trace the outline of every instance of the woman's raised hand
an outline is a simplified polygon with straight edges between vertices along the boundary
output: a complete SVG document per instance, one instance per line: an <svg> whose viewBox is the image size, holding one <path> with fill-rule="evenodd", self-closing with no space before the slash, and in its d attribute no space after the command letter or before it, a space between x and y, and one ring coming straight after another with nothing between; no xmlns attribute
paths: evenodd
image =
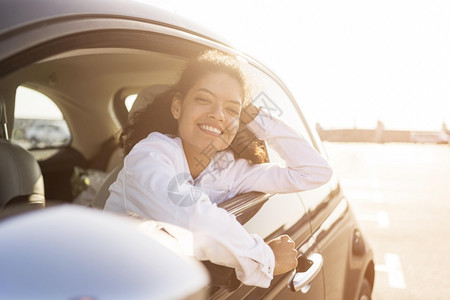
<svg viewBox="0 0 450 300"><path fill-rule="evenodd" d="M250 103L242 109L240 117L241 122L245 124L245 125L252 121L258 115L261 108L256 106L252 103Z"/></svg>

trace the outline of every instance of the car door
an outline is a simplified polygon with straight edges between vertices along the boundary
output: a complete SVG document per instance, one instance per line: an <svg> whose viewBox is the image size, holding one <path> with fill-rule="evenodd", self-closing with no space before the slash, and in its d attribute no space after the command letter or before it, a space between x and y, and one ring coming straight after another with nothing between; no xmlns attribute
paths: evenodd
<svg viewBox="0 0 450 300"><path fill-rule="evenodd" d="M314 243L315 247L307 250L301 249L307 241L303 239L295 240L300 245L300 253L311 253L320 259L322 266L318 276L323 276L323 283L322 290L324 299L352 299L359 289L368 257L361 234L354 216L335 175L334 174L330 181L315 189L301 192L296 194L301 200L311 226L311 235L309 242ZM319 152L326 156L326 152L316 132L309 129L308 125L294 101L287 94L280 83L275 82L271 77L261 74L259 77L262 94L256 96L255 102L259 103L269 111L302 134ZM271 160L275 162L281 162L274 151L268 148ZM292 236L299 234L294 230L285 231ZM288 299L289 295L283 294L283 299ZM316 295L317 299L322 299Z"/></svg>
<svg viewBox="0 0 450 300"><path fill-rule="evenodd" d="M323 258L323 269L324 275L326 299L354 299L360 287L363 274L365 269L368 264L368 248L365 243L349 204L340 187L337 179L334 175L331 180L326 184L317 189L300 193L302 199L310 216L312 230L314 239L318 248L319 252Z"/></svg>
<svg viewBox="0 0 450 300"><path fill-rule="evenodd" d="M309 242L314 243L314 248L306 250L320 258L322 265L321 270L318 276L323 276L322 297L326 299L353 299L359 288L364 268L367 258L365 247L361 243L361 233L338 181L334 174L329 182L315 189L301 192L296 194L301 200L311 226L311 235ZM267 110L301 133L319 152L326 156L325 150L315 131L310 130L295 102L291 100L282 88L268 76L260 75L261 84L264 94L255 100L265 106ZM280 158L269 148L269 155L272 161L278 162ZM304 245L300 244L300 253L304 253ZM285 231L295 237L296 231ZM300 243L307 243L307 240L295 240ZM283 294L283 299L288 299L289 295ZM321 300L320 296L313 296ZM296 299L304 299L300 297Z"/></svg>
<svg viewBox="0 0 450 300"><path fill-rule="evenodd" d="M273 279L269 288L265 289L241 285L235 292L229 292L223 288L218 290L212 295L212 299L259 299L263 298L276 299L324 299L325 293L322 267L322 258L316 245L310 226L310 213L302 201L300 193L295 193L268 195L257 193L251 193L229 200L221 206L237 216L248 232L258 234L267 241L280 235L287 234L294 240L298 251L298 266L296 271L277 276ZM253 66L249 68L253 79L252 84L256 87L252 98L255 104L262 107L275 117L280 118L303 135L306 139L312 143L307 127L299 114L299 112L282 86L265 71ZM266 145L270 162L284 163L275 151ZM302 280L307 282L304 287L299 287ZM293 281L296 282L297 287L294 287Z"/></svg>

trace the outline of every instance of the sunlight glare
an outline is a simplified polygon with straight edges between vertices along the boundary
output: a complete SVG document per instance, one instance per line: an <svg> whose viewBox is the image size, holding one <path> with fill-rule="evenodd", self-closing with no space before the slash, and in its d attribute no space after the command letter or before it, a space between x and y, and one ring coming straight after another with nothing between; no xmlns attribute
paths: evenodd
<svg viewBox="0 0 450 300"><path fill-rule="evenodd" d="M54 102L49 98L41 93L25 87L23 86L19 86L16 91L16 99L15 118L24 119L41 119L58 120L62 120L63 116L61 112Z"/></svg>
<svg viewBox="0 0 450 300"><path fill-rule="evenodd" d="M276 72L294 94L299 104L313 122L318 122L325 128L351 127L372 128L380 119L388 129L440 130L442 123L450 124L450 1L396 1L384 0L373 2L362 2L357 0L335 1L261 1L257 0L220 2L202 0L188 1L173 0L164 2L164 8L184 16L204 26L209 30L226 39L234 46L261 61ZM147 1L158 6L162 1Z"/></svg>

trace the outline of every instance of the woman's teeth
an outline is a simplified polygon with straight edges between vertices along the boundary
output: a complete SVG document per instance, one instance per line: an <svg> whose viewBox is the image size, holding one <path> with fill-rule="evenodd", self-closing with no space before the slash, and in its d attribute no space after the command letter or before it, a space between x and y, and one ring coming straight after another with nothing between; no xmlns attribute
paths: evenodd
<svg viewBox="0 0 450 300"><path fill-rule="evenodd" d="M217 134L221 134L221 131L218 129L211 126L205 125L200 125L200 128L204 130L212 132Z"/></svg>

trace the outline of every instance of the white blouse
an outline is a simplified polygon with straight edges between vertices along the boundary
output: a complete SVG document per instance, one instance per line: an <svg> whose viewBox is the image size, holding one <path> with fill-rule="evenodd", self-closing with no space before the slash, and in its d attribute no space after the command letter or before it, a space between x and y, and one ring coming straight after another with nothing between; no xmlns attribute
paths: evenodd
<svg viewBox="0 0 450 300"><path fill-rule="evenodd" d="M267 141L268 145L274 149L285 162L285 166L272 163L252 164L243 159L235 159L231 151L227 150L216 153L211 162L194 181L191 176L180 138L167 136L157 132L152 133L135 145L124 160L124 165L117 178L110 188L110 196L106 203L105 210L122 214L136 214L144 218L175 224L191 231L194 237L193 245L195 257L200 260L209 260L214 263L235 268L237 277L243 284L264 287L268 287L272 279L275 262L273 252L260 236L248 233L236 219L216 204L233 197L238 194L253 191L269 193L287 193L313 189L327 182L333 173L326 160L298 133L279 120L262 111L247 126L258 138Z"/></svg>

